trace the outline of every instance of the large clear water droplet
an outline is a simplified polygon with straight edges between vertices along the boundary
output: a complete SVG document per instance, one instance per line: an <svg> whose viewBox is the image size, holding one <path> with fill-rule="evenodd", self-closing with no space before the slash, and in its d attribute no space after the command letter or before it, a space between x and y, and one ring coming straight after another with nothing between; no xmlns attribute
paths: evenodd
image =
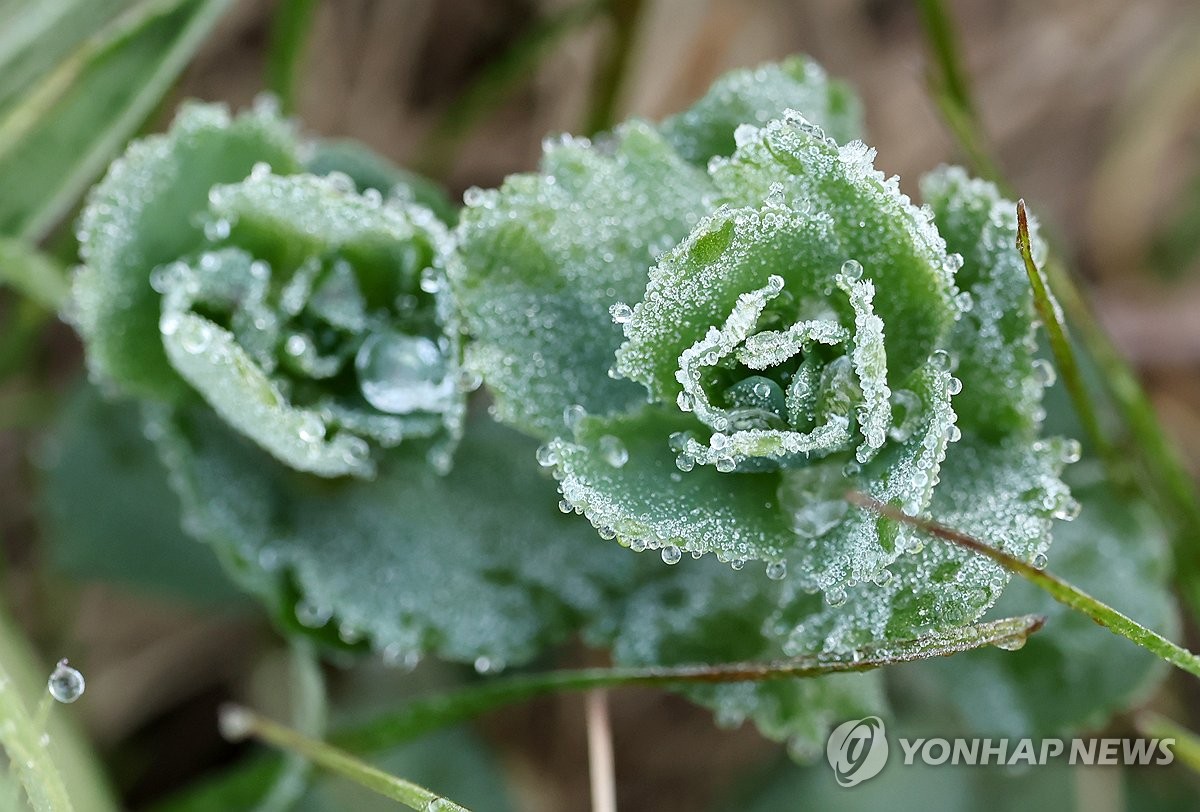
<svg viewBox="0 0 1200 812"><path fill-rule="evenodd" d="M604 460L610 465L614 467L619 468L625 465L629 458L628 451L620 439L612 435L603 435L598 442L599 451Z"/></svg>
<svg viewBox="0 0 1200 812"><path fill-rule="evenodd" d="M81 697L85 690L85 681L82 673L68 665L68 661L64 659L59 661L56 667L50 676L47 684L48 690L55 700L66 704L73 703Z"/></svg>
<svg viewBox="0 0 1200 812"><path fill-rule="evenodd" d="M359 349L355 361L361 391L365 399L378 410L393 414L405 414L418 411L438 412L444 410L454 394L456 386L454 378L450 375L446 360L435 342L423 336L410 336L388 331L371 335Z"/></svg>
<svg viewBox="0 0 1200 812"><path fill-rule="evenodd" d="M846 485L841 473L841 464L836 462L825 462L803 468L789 469L784 472L777 492L781 508L791 517L792 530L798 535L805 538L818 538L830 532L843 520L850 506L844 499Z"/></svg>

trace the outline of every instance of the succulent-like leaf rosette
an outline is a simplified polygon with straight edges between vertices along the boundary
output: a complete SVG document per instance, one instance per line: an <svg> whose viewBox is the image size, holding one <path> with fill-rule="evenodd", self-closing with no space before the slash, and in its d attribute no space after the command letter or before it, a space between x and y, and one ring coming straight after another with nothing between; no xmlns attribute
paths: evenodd
<svg viewBox="0 0 1200 812"><path fill-rule="evenodd" d="M187 105L168 133L136 142L93 191L79 225L83 264L75 281L75 316L96 378L147 403L147 423L182 498L187 529L215 545L240 581L272 603L284 623L342 643L368 642L395 662L410 663L428 651L490 668L534 656L543 644L566 634L625 570L603 545L592 544L572 559L579 567L565 579L560 554L539 547L580 533L547 499L554 489L535 475L509 475L504 460L529 454L526 440L498 426L478 430L460 453L470 464L451 466L465 416L465 382L459 370L459 335L443 274L451 232L419 199L437 203L436 189L409 179L363 151L330 144L305 144L268 106L234 117L217 105Z"/></svg>
<svg viewBox="0 0 1200 812"><path fill-rule="evenodd" d="M170 134L142 141L117 163L92 195L79 227L84 266L77 281L77 322L89 346L93 370L129 393L177 402L190 390L200 395L224 421L290 468L324 477L372 475L375 452L411 437L458 436L464 400L457 384L457 349L443 328L448 314L439 279L450 239L444 225L424 207L371 190L359 195L348 176L296 174L301 167L291 129L265 109L234 120L214 106L188 106L181 113Z"/></svg>
<svg viewBox="0 0 1200 812"><path fill-rule="evenodd" d="M648 125L628 124L605 142L553 144L541 176L522 177L475 199L458 228L466 258L453 261L449 272L482 347L470 360L500 395L500 417L553 439L538 454L554 470L566 505L587 516L602 534L636 550L656 549L668 564L710 553L739 569L748 560L764 561L778 607L764 627L791 652L840 648L971 622L997 598L1007 577L998 567L945 548L926 547L911 529L848 504L846 492L859 491L917 516L933 512L1030 561L1045 553L1052 516L1070 513L1069 495L1057 476L1072 445L1036 439L1045 363L1033 360L1033 309L1015 249L1015 210L991 188L950 169L930 177L926 191L932 207L918 207L873 166L874 152L858 140L840 145L799 112L787 111L762 126L739 126L732 156L713 156L703 176L681 168L672 145ZM513 291L539 304L528 313L546 314L564 301L588 301L566 323L533 321L518 343L499 328L495 301ZM595 314L604 302L624 341L613 347ZM589 361L574 366L556 358L586 345ZM957 415L952 402L962 393L968 408ZM628 393L630 382L642 385L643 398ZM664 253L648 262L645 245Z"/></svg>

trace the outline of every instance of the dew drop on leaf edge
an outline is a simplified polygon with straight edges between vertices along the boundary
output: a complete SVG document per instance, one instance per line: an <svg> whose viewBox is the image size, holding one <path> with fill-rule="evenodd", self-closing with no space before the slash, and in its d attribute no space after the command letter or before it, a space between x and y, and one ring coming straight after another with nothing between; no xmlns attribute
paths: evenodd
<svg viewBox="0 0 1200 812"><path fill-rule="evenodd" d="M52 697L60 703L69 704L74 702L82 696L85 690L85 681L82 673L69 665L68 660L64 659L58 662L47 683L48 690Z"/></svg>

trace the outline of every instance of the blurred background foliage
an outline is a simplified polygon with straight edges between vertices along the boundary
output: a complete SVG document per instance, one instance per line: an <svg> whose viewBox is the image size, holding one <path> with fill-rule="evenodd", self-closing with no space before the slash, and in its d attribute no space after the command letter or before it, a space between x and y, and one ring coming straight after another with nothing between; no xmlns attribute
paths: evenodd
<svg viewBox="0 0 1200 812"><path fill-rule="evenodd" d="M726 69L806 52L861 93L878 165L914 194L916 177L942 162L965 160L929 91L930 62L916 3L896 0L0 0L0 533L4 607L39 653L22 655L21 635L4 623L4 665L25 657L47 670L65 652L86 668L89 698L69 711L97 749L121 805L136 809L237 809L255 802L180 791L257 752L221 740L214 723L217 705L235 699L285 719L295 714L287 648L259 610L230 585L210 552L179 530L178 505L129 408L107 404L84 382L75 336L56 320L75 247L70 225L82 194L132 135L163 128L180 100L193 96L244 107L266 88L315 135L358 139L388 158L446 184L455 199L469 185L495 186L508 173L533 168L545 133L593 131L629 114L657 118L684 108ZM1002 173L1041 216L1122 352L1133 360L1173 443L1194 476L1200 466L1200 13L1193 0L955 1L948 3L981 120ZM1192 808L1196 783L1181 764L1168 769L891 770L850 793L835 787L824 769L795 767L752 730L717 731L707 713L660 691L622 690L611 697L620 807L626 810L857 808ZM577 810L588 806L587 747L581 697L543 698L416 741L377 759L380 765L479 809ZM335 662L324 668L332 718L355 719L427 688L471 681L476 675L432 662L405 676L371 661L346 668ZM307 787L303 768L270 763L279 809L370 810L385 803L340 780L320 778ZM892 699L923 727L947 735L963 720L939 716L936 667L898 667ZM1175 674L1154 702L1192 729L1200 726L1200 696L1194 683ZM595 664L597 654L572 646L544 666ZM1129 734L1133 718L1125 714L1089 733ZM1193 649L1200 638L1192 621L1182 633ZM950 688L968 706L970 685ZM69 768L99 786L85 765Z"/></svg>

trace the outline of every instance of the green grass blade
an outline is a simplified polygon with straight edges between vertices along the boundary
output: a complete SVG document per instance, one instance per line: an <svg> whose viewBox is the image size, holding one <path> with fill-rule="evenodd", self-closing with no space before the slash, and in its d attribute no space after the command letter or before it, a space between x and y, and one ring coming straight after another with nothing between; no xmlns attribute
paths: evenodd
<svg viewBox="0 0 1200 812"><path fill-rule="evenodd" d="M594 82L591 103L584 126L584 132L590 136L612 128L617 122L617 108L631 61L639 22L643 11L643 0L609 0L607 10L612 26L611 41L601 51Z"/></svg>
<svg viewBox="0 0 1200 812"><path fill-rule="evenodd" d="M1129 436L1128 451L1143 470L1151 498L1176 525L1174 549L1179 582L1194 612L1200 612L1200 495L1177 450L1163 431L1153 406L1133 371L1097 320L1067 268L1053 256L1042 267L1048 290L1053 291L1068 321L1079 335ZM929 81L944 118L976 172L1004 189L1008 188L983 135L982 126L976 113L944 0L920 0L921 18L934 62Z"/></svg>
<svg viewBox="0 0 1200 812"><path fill-rule="evenodd" d="M66 271L60 264L25 241L0 237L0 284L8 285L46 310L57 311L65 301L69 288Z"/></svg>
<svg viewBox="0 0 1200 812"><path fill-rule="evenodd" d="M500 56L487 65L481 74L467 90L452 102L417 151L417 157L413 164L423 174L436 178L444 175L472 127L500 104L520 81L530 75L546 54L568 34L595 19L605 8L607 0L579 0L574 4L537 21Z"/></svg>
<svg viewBox="0 0 1200 812"><path fill-rule="evenodd" d="M330 738L331 745L359 755L378 752L497 709L550 694L632 686L668 686L686 683L710 683L816 677L824 674L866 671L888 665L950 655L985 646L1016 648L1041 627L1042 617L1028 615L987 622L946 633L830 656L804 657L772 663L737 663L707 666L661 667L566 670L499 678L448 693L416 700L362 724L336 731ZM155 808L155 812L199 812L215 804L245 802L255 785L279 769L280 759L259 758L251 760Z"/></svg>
<svg viewBox="0 0 1200 812"><path fill-rule="evenodd" d="M270 43L267 55L266 74L266 86L278 97L282 111L287 115L295 111L297 74L302 65L307 43L318 5L316 0L284 0L279 5L273 20Z"/></svg>
<svg viewBox="0 0 1200 812"><path fill-rule="evenodd" d="M1035 307L1049 338L1050 346L1063 381L1086 433L1094 446L1110 465L1111 470L1119 470L1115 450L1102 429L1090 395L1083 378L1068 333L1061 306L1050 289L1042 272L1033 258L1026 208L1023 199L1017 202L1017 247L1021 254L1033 293Z"/></svg>
<svg viewBox="0 0 1200 812"><path fill-rule="evenodd" d="M1200 736L1169 719L1156 713L1146 712L1137 717L1136 726L1143 735L1151 738L1174 739L1174 755L1182 763L1196 773L1200 773Z"/></svg>
<svg viewBox="0 0 1200 812"><path fill-rule="evenodd" d="M918 7L927 42L934 64L928 76L934 98L947 125L952 131L961 148L965 151L973 168L986 179L995 183L1011 197L1005 186L1001 171L994 159L978 119L970 93L970 84L959 49L952 22L943 0L919 0Z"/></svg>
<svg viewBox="0 0 1200 812"><path fill-rule="evenodd" d="M35 812L115 812L117 807L96 760L68 713L61 707L47 707L45 703L51 703L45 682L52 666L37 666L37 658L9 618L0 615L0 744L12 764L19 765L15 771Z"/></svg>
<svg viewBox="0 0 1200 812"><path fill-rule="evenodd" d="M423 812L468 812L465 808L421 786L393 776L366 763L343 751L237 706L227 706L221 710L221 729L226 737L235 741L247 738L255 738L288 752L297 754L312 761L315 765L340 775L383 796Z"/></svg>
<svg viewBox="0 0 1200 812"><path fill-rule="evenodd" d="M332 742L354 752L369 752L381 750L441 727L467 720L495 709L549 694L631 686L667 686L685 683L720 683L818 677L826 674L867 671L890 665L950 655L985 646L1014 646L1041 628L1042 619L1034 615L999 620L910 640L867 647L851 653L809 656L774 662L748 662L713 665L567 670L498 679L448 694L415 701L393 713L381 716L363 725L334 733Z"/></svg>
<svg viewBox="0 0 1200 812"><path fill-rule="evenodd" d="M909 525L927 534L985 556L1011 572L1019 575L1045 591L1055 600L1072 609L1081 612L1103 627L1145 649L1166 662L1195 676L1200 677L1200 657L1170 641L1060 578L1036 567L965 533L937 522L907 515L895 507L881 502L861 493L852 492L846 495L849 502L880 515Z"/></svg>
<svg viewBox="0 0 1200 812"><path fill-rule="evenodd" d="M124 143L150 115L231 0L151 0L134 7L90 37L5 113L0 123L0 187L21 189L23 194L0 199L0 232L41 240L66 213Z"/></svg>

